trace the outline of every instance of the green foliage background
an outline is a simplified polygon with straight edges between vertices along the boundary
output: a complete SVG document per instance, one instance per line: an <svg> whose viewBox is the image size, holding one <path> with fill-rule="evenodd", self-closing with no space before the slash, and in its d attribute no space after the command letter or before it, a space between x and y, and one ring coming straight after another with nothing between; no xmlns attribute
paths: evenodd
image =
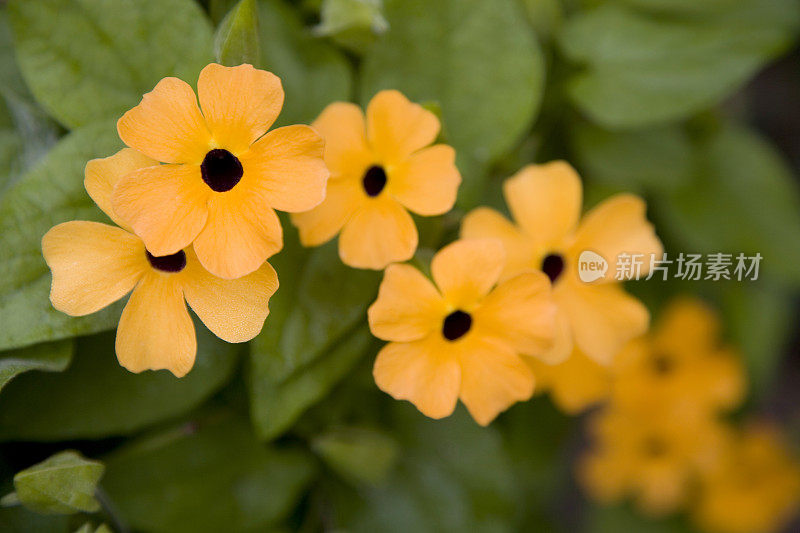
<svg viewBox="0 0 800 533"><path fill-rule="evenodd" d="M585 500L572 482L572 462L581 444L580 420L563 417L543 397L514 407L487 429L480 428L462 411L437 423L378 391L369 374L378 346L365 325L365 310L374 298L380 274L349 269L339 263L334 243L312 250L301 248L287 220L285 250L271 261L282 279L263 333L246 345L226 345L197 323L199 351L195 369L182 381L163 371L132 375L115 363L113 333L121 305L79 320L56 312L48 302L50 275L40 253L40 238L52 225L71 219L104 220L83 189L83 165L121 147L113 122L166 75L194 82L205 63L250 63L280 75L288 96L278 124L309 123L332 100L366 102L380 89L396 88L441 114L444 140L455 147L464 181L455 213L420 223L423 256L454 237L459 214L481 203L502 208L500 182L524 164L562 158L574 163L585 179L589 205L622 189L643 194L668 252L760 252L764 257L758 283L639 282L630 286L657 313L664 301L681 292L699 293L722 309L728 337L742 348L753 386L746 412L775 414L774 406L793 403L780 391L797 388L779 369L797 369L784 359L797 342L797 289L800 284L800 194L795 176L774 145L749 125L747 83L767 65L794 49L800 27L800 4L792 0L309 0L12 0L0 3L0 483L3 489L1 531L246 531L339 529L357 531L689 531L683 518L648 523L625 507L600 508ZM797 408L780 411L792 432L800 431Z"/></svg>

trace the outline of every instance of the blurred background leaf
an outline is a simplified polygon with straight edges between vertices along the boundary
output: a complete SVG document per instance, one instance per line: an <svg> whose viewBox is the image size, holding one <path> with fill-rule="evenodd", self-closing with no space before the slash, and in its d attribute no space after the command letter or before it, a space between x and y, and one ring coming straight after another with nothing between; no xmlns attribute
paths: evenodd
<svg viewBox="0 0 800 533"><path fill-rule="evenodd" d="M383 14L383 0L323 0L320 10L320 23L313 28L316 35L331 37L339 45L357 54L363 54L375 40L377 36L385 32L389 26Z"/></svg>
<svg viewBox="0 0 800 533"><path fill-rule="evenodd" d="M20 349L0 352L0 391L15 377L20 374L32 370L59 372L65 370L72 360L75 342L71 340L66 340L39 344Z"/></svg>
<svg viewBox="0 0 800 533"><path fill-rule="evenodd" d="M214 41L215 56L220 63L227 66L234 66L245 63L258 65L260 61L260 47L257 4L255 0L241 0L228 14L217 29Z"/></svg>

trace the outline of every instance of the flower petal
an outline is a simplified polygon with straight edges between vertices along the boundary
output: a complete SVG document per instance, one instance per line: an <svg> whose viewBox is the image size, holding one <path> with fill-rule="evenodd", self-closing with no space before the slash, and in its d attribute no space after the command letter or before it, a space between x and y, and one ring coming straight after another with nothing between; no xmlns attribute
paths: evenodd
<svg viewBox="0 0 800 533"><path fill-rule="evenodd" d="M440 215L451 210L455 203L461 176L455 165L455 151L448 145L435 145L412 154L408 159L391 167L387 184L387 191L409 210L424 216Z"/></svg>
<svg viewBox="0 0 800 533"><path fill-rule="evenodd" d="M379 352L373 370L373 375L377 386L397 400L409 400L426 416L437 419L449 416L453 411L457 402L461 375L459 365L453 352L442 348L442 344L434 334L421 340L408 343L390 343Z"/></svg>
<svg viewBox="0 0 800 533"><path fill-rule="evenodd" d="M499 339L519 353L530 356L544 356L553 345L555 326L555 316L556 308L552 299L549 280L545 275L539 272L527 272L500 284L484 298L480 305L473 313L475 325L483 334ZM557 364L561 359L552 362Z"/></svg>
<svg viewBox="0 0 800 533"><path fill-rule="evenodd" d="M332 239L343 227L355 212L367 201L359 182L347 178L329 179L327 186L326 199L319 205L309 211L298 213L292 213L290 217L293 224L298 228L301 243L305 246L318 246Z"/></svg>
<svg viewBox="0 0 800 533"><path fill-rule="evenodd" d="M145 370L167 369L178 377L182 377L190 371L194 363L197 349L194 326L187 310L179 284L171 275L151 271L142 279L134 290L122 314L117 332L116 343L116 352L120 364L131 372L138 373Z"/></svg>
<svg viewBox="0 0 800 533"><path fill-rule="evenodd" d="M486 426L500 413L518 401L525 401L532 396L534 389L534 377L530 369L512 349L505 344L492 339L472 336L459 347L459 361L461 365L461 385L459 396L475 420L482 426Z"/></svg>
<svg viewBox="0 0 800 533"><path fill-rule="evenodd" d="M245 342L253 338L260 332L269 313L269 300L278 288L278 278L276 272L269 263L265 263L256 271L237 279L224 279L214 276L204 269L197 259L193 251L189 250L187 254L187 266L181 274L181 284L187 303L208 328L216 335L227 342Z"/></svg>
<svg viewBox="0 0 800 533"><path fill-rule="evenodd" d="M239 278L257 270L272 255L280 251L283 245L282 228L276 213L271 208L254 205L252 198L247 196L246 191L237 193L235 189L227 193L214 195L209 203L208 222L193 243L194 250L203 266L215 276L228 279Z"/></svg>
<svg viewBox="0 0 800 533"><path fill-rule="evenodd" d="M124 148L112 156L104 158L90 160L85 167L85 175L84 184L88 194L103 212L118 225L127 229L125 223L115 213L112 206L112 197L115 185L125 176L139 169L158 165L158 162L130 148Z"/></svg>
<svg viewBox="0 0 800 533"><path fill-rule="evenodd" d="M343 177L361 178L368 167L375 162L367 141L366 134L365 118L360 108L355 104L343 102L336 102L327 106L311 126L318 131L325 141L325 162L330 170L332 179Z"/></svg>
<svg viewBox="0 0 800 533"><path fill-rule="evenodd" d="M620 194L606 200L587 213L577 231L570 255L577 259L582 251L591 250L605 258L609 265L604 280L613 281L618 269L618 255L622 253L632 254L643 254L641 261L641 276L650 271L650 261L652 256L660 260L663 253L663 247L652 226L646 219L646 204L641 198L628 194ZM632 276L626 276L627 280Z"/></svg>
<svg viewBox="0 0 800 533"><path fill-rule="evenodd" d="M366 202L350 219L345 225L339 237L339 254L342 261L351 267L379 270L385 268L389 263L406 261L414 255L418 242L417 230L413 220L406 210L396 201L384 197L380 197Z"/></svg>
<svg viewBox="0 0 800 533"><path fill-rule="evenodd" d="M502 241L506 254L506 260L503 272L502 279L506 279L526 271L534 269L538 270L541 266L538 262L540 253L535 247L532 240L500 213L491 208L481 207L471 210L462 220L460 237L467 239L484 238L493 238Z"/></svg>
<svg viewBox="0 0 800 533"><path fill-rule="evenodd" d="M495 239L466 239L453 242L440 250L433 258L431 264L431 271L434 281L449 304L454 308L469 312L478 301L489 292L498 280L503 267L505 256L502 243Z"/></svg>
<svg viewBox="0 0 800 533"><path fill-rule="evenodd" d="M198 107L194 92L189 84L177 78L168 77L161 80L150 93L144 95L140 104L125 113L118 121L117 128L121 139L127 145L158 161L169 163L183 163L200 164L210 148L211 136Z"/></svg>
<svg viewBox="0 0 800 533"><path fill-rule="evenodd" d="M81 316L93 313L118 300L133 289L136 283L148 267L144 246L138 237L122 229L99 223L83 221L70 221L51 228L42 238L42 249L45 260L52 271L51 302L56 309L73 316Z"/></svg>
<svg viewBox="0 0 800 533"><path fill-rule="evenodd" d="M539 385L539 390L545 388L550 391L551 397L561 410L571 415L576 415L587 408L608 398L611 391L612 378L610 369L597 363L588 357L576 348L562 364L550 365L533 358L525 359L531 367Z"/></svg>
<svg viewBox="0 0 800 533"><path fill-rule="evenodd" d="M436 115L417 104L410 102L401 92L394 90L385 90L376 94L369 103L367 110L367 133L370 145L383 164L390 164L400 162L414 152L433 143L440 131L440 124Z"/></svg>
<svg viewBox="0 0 800 533"><path fill-rule="evenodd" d="M369 325L373 335L384 340L403 342L418 340L441 328L443 318L447 312L443 299L434 286L420 271L411 266L403 264L394 264L387 267L379 291L378 297L368 310Z"/></svg>
<svg viewBox="0 0 800 533"><path fill-rule="evenodd" d="M142 239L150 252L157 256L174 254L189 245L204 227L208 214L208 202L212 193L202 180L199 167L192 165L161 165L138 170L127 175L118 182L112 198L113 210L122 219L126 221Z"/></svg>
<svg viewBox="0 0 800 533"><path fill-rule="evenodd" d="M627 293L615 283L580 287L567 285L555 288L554 295L557 303L569 318L576 346L600 364L608 365L626 342L646 332L649 322L649 313L642 303Z"/></svg>
<svg viewBox="0 0 800 533"><path fill-rule="evenodd" d="M582 202L582 186L580 178L573 168L567 163L562 161L556 161L542 165L528 165L504 183L504 196L514 218L527 234L531 236L538 247L556 249L563 245L563 241L574 231L581 214Z"/></svg>
<svg viewBox="0 0 800 533"><path fill-rule="evenodd" d="M307 211L320 204L325 197L325 187L329 174L323 158L324 142L318 133L309 126L297 125L279 128L268 133L254 144L241 158L244 171L242 182L236 187L247 188L264 206L283 211L294 212Z"/></svg>
<svg viewBox="0 0 800 533"><path fill-rule="evenodd" d="M203 114L215 144L235 154L240 154L267 131L279 115L284 101L284 92L279 78L270 72L256 69L251 65L244 64L233 67L226 67L212 62L201 71L198 82L198 97Z"/></svg>

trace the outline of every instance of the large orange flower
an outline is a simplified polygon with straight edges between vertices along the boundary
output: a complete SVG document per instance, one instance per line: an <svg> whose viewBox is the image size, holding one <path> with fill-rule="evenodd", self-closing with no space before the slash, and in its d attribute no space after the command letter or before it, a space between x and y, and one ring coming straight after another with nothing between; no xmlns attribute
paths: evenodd
<svg viewBox="0 0 800 533"><path fill-rule="evenodd" d="M428 216L443 214L453 208L461 178L455 164L455 151L449 146L441 144L429 146L436 139L440 126L437 116L418 105L410 102L398 91L381 91L370 101L365 118L360 108L354 104L339 102L329 105L313 124L326 140L325 159L331 173L325 201L310 212L292 215L292 221L299 228L301 242L306 246L318 246L339 234L339 254L344 263L357 268L382 269L391 263L409 260L416 250L418 242L417 230L409 210L419 215Z"/></svg>
<svg viewBox="0 0 800 533"><path fill-rule="evenodd" d="M559 161L543 165L529 165L504 183L504 196L516 223L511 222L495 210L483 207L470 212L462 222L461 235L466 238L485 237L499 238L504 243L508 258L503 277L509 277L530 269L539 269L546 273L554 285L554 298L558 307L558 338L553 348L564 358L571 353L573 345L598 362L607 365L627 341L646 332L649 320L647 309L637 300L627 294L615 280L620 254L641 254L640 275L649 272L651 255L661 259L662 245L645 217L645 203L639 198L629 194L621 194L604 201L580 219L582 207L582 186L580 178L569 164ZM608 268L605 276L590 283L582 282L578 275L578 259L583 251L592 252L607 260ZM627 280L631 272L623 272Z"/></svg>
<svg viewBox="0 0 800 533"><path fill-rule="evenodd" d="M504 256L502 244L493 238L458 241L442 249L433 258L431 268L434 284L415 268L404 264L394 264L387 268L376 302L369 308L368 316L372 334L390 342L379 352L373 371L377 386L397 399L409 400L423 413L432 418L442 418L452 413L459 397L478 424L486 425L513 403L531 398L534 388L534 376L520 355L539 356L548 350L552 341L554 312L548 280L540 272L527 272L496 285L502 271Z"/></svg>
<svg viewBox="0 0 800 533"><path fill-rule="evenodd" d="M51 302L55 308L72 316L82 316L96 312L133 291L122 314L116 336L116 352L121 365L134 373L149 369L167 369L180 378L193 367L196 351L195 327L186 307L186 301L207 327L220 338L229 342L244 342L259 334L268 313L268 302L278 285L276 273L268 263L263 263L255 272L235 280L221 279L204 270L191 247L166 256L155 256L148 251L141 239L129 231L111 205L111 192L120 179L143 168L151 168L156 162L131 149L124 149L110 158L90 161L86 168L85 186L90 195L104 212L122 228L95 222L73 221L59 224L45 234L42 243L44 257L52 272Z"/></svg>
<svg viewBox="0 0 800 533"><path fill-rule="evenodd" d="M302 125L288 126L266 133L281 111L284 95L280 80L271 73L243 65L231 68L212 63L201 71L198 83L199 108L192 86L176 78L165 78L133 108L118 121L118 132L125 144L155 160L153 166L139 169L121 178L113 195L114 210L129 224L151 252L157 255L175 254L193 243L198 258L205 268L219 277L236 278L254 271L270 256L282 248L282 229L274 209L291 212L308 210L323 201L328 173L323 160L323 140L311 127Z"/></svg>

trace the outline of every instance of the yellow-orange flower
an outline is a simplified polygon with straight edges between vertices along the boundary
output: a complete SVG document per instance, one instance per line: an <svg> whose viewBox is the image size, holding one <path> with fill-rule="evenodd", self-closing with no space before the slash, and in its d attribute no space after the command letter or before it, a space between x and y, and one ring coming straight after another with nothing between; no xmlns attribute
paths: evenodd
<svg viewBox="0 0 800 533"><path fill-rule="evenodd" d="M590 427L594 441L591 450L578 463L578 479L594 499L607 504L631 497L642 512L651 515L664 515L675 511L686 504L692 483L696 481L698 472L714 462L725 437L724 427L710 419L691 424L669 412L654 410L646 416L638 417L611 407L593 416Z"/></svg>
<svg viewBox="0 0 800 533"><path fill-rule="evenodd" d="M412 258L418 243L417 229L408 211L425 216L444 214L453 207L461 179L455 164L455 152L450 146L439 144L431 146L439 133L440 123L434 114L409 101L398 91L381 91L371 100L365 116L355 104L339 102L329 105L312 125L326 138L325 160L331 172L325 202L308 212L292 215L292 220L299 230L301 242L306 246L318 246L339 234L339 254L344 263L357 268L382 269L392 262L401 262Z"/></svg>
<svg viewBox="0 0 800 533"><path fill-rule="evenodd" d="M489 237L502 239L509 257L502 277L509 277L532 268L541 270L549 276L554 286L554 298L558 307L557 319L559 336L553 348L563 358L570 354L574 346L599 363L607 365L627 341L646 332L649 319L648 311L639 301L628 295L614 279L618 271L620 254L641 254L640 275L649 272L651 255L661 259L662 246L645 217L645 204L640 198L629 194L620 194L604 201L580 219L582 206L582 186L579 176L569 164L559 161L541 165L529 165L504 183L504 195L515 222L511 222L495 210L483 207L470 212L463 221L461 235L466 238ZM583 251L593 252L606 260L609 267L604 276L590 283L582 282L578 275L578 260ZM631 272L623 270L626 279L631 278Z"/></svg>
<svg viewBox="0 0 800 533"><path fill-rule="evenodd" d="M85 188L101 209L123 228L95 222L73 221L59 224L46 233L42 241L43 255L53 274L50 298L54 308L73 316L82 316L96 312L132 292L120 319L116 340L116 351L120 364L132 372L140 372L147 369L167 369L180 378L193 367L196 351L194 325L186 307L186 302L211 331L227 342L245 342L258 334L268 313L268 302L278 285L276 273L268 263L263 263L255 272L235 280L221 279L204 270L191 247L166 256L155 256L148 252L142 240L131 232L111 206L111 193L118 182L139 169L152 167L156 162L131 149L124 149L109 158L90 161L86 168Z"/></svg>
<svg viewBox="0 0 800 533"><path fill-rule="evenodd" d="M502 244L492 239L460 240L445 247L434 256L431 265L433 283L415 268L404 264L394 264L387 268L376 302L369 308L368 317L372 334L390 342L379 353L372 372L379 388L397 399L409 400L425 415L436 419L451 415L459 397L478 424L486 425L514 402L528 399L534 391L534 376L520 355L539 356L548 350L552 341L554 312L547 278L539 272L525 273L497 284L503 267L504 254Z"/></svg>
<svg viewBox="0 0 800 533"><path fill-rule="evenodd" d="M135 107L124 114L116 124L123 143L155 160L151 166L138 169L120 179L113 194L114 211L132 227L153 254L166 255L177 253L193 243L198 259L208 271L222 278L236 278L257 270L268 257L282 248L282 229L274 209L291 212L308 210L323 201L328 173L323 160L323 140L311 127L300 125L282 127L267 133L282 108L284 95L280 80L273 74L244 65L231 68L211 63L200 74L197 86L200 106L190 85L178 78L166 77Z"/></svg>
<svg viewBox="0 0 800 533"><path fill-rule="evenodd" d="M614 365L615 382L613 395L614 401L620 408L648 412L658 406L668 405L683 417L696 419L715 415L720 411L733 408L741 402L745 393L746 381L740 357L730 348L721 345L719 321L715 313L702 302L693 298L683 297L673 301L664 311L654 330L646 336L631 341L616 358Z"/></svg>
<svg viewBox="0 0 800 533"><path fill-rule="evenodd" d="M719 460L702 478L701 487L693 513L696 522L705 531L712 533L768 533L781 530L798 511L800 504L800 466L795 458L789 452L776 429L764 424L747 427L744 432L732 439Z"/></svg>
<svg viewBox="0 0 800 533"><path fill-rule="evenodd" d="M589 407L607 399L611 393L613 380L611 368L601 365L576 348L562 363L550 364L543 361L531 358L527 359L537 379L537 391L542 392L549 392L551 399L563 412L573 415L577 414Z"/></svg>

